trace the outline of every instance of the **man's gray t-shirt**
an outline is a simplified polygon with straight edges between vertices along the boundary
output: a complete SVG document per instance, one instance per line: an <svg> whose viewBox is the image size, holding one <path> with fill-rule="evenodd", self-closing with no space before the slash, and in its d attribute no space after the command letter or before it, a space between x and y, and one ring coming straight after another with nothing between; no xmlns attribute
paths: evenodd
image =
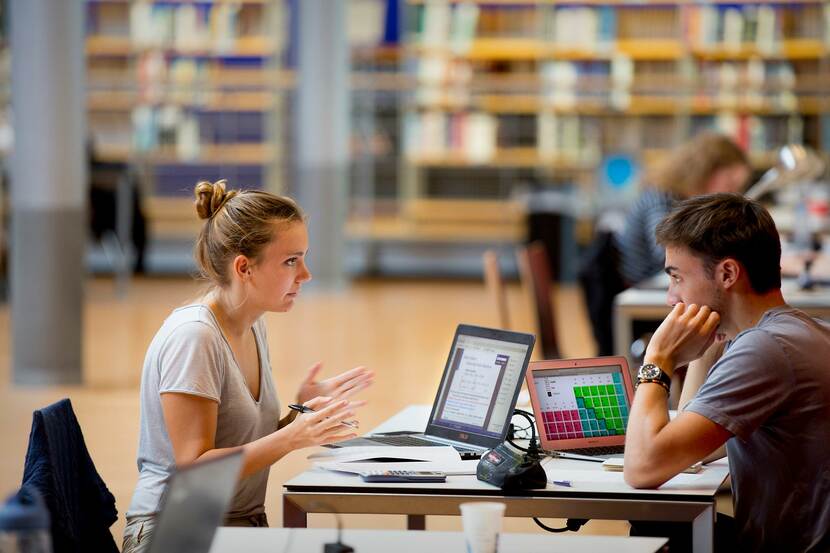
<svg viewBox="0 0 830 553"><path fill-rule="evenodd" d="M704 384L686 408L713 421L735 435L727 443L734 501L735 519L741 545L748 551L830 551L830 326L788 306L768 310L756 326L746 330L737 336L719 361L712 367Z"/></svg>
<svg viewBox="0 0 830 553"><path fill-rule="evenodd" d="M174 457L161 406L161 394L173 392L200 396L219 403L214 448L227 448L243 445L276 431L279 420L279 404L272 378L264 324L261 318L253 326L260 364L260 396L258 402L254 399L229 345L210 309L206 305L195 304L176 309L166 320L150 344L144 362L140 394L141 414L138 459L139 479L127 516L156 514L166 483L175 468ZM264 500L269 470L267 468L240 481L227 517L241 517L264 513Z"/></svg>

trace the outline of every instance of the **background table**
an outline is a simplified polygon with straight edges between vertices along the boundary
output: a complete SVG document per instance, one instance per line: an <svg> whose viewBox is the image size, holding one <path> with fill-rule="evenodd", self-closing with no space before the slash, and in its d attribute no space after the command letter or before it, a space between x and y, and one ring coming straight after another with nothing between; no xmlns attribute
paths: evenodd
<svg viewBox="0 0 830 553"><path fill-rule="evenodd" d="M667 291L668 281L666 275L660 275L640 286L628 289L616 296L615 303L614 336L616 354L628 357L630 362L630 346L634 338L632 328L635 322L653 322L655 329L669 312L670 308L667 303ZM814 317L830 320L830 287L818 287L810 291L799 290L795 279L786 278L782 283L782 292L788 304Z"/></svg>

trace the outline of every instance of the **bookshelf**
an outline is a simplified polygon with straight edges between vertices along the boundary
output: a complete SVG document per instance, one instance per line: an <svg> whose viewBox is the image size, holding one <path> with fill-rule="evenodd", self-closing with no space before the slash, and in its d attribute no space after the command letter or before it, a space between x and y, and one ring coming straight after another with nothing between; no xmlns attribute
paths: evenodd
<svg viewBox="0 0 830 553"><path fill-rule="evenodd" d="M155 240L189 241L195 237L199 225L192 213L190 195L195 181L227 178L230 183L275 191L283 190L282 150L284 92L293 85L293 74L281 67L288 34L288 6L284 0L87 0L86 56L89 138L99 160L128 163L140 173L151 237Z"/></svg>
<svg viewBox="0 0 830 553"><path fill-rule="evenodd" d="M401 169L397 206L372 220L352 221L354 232L365 238L459 241L511 244L522 240L525 227L519 195L529 182L552 190L564 184L597 211L605 200L597 170L607 155L626 154L648 166L702 128L716 128L729 134L747 150L755 168L762 171L774 163L776 149L787 142L805 143L825 153L830 150L830 6L828 0L768 1L584 0L579 2L498 0L407 0L400 72L414 83L401 98ZM495 216L490 225L472 225L478 213Z"/></svg>

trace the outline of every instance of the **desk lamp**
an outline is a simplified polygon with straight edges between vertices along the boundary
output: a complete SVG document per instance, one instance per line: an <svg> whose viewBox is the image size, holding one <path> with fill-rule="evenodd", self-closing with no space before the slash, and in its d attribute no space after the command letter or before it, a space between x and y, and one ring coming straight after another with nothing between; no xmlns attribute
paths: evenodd
<svg viewBox="0 0 830 553"><path fill-rule="evenodd" d="M811 253L804 258L804 267L798 279L800 288L806 290L815 286L809 271L813 261L812 253L821 249L820 238L814 236L807 216L806 191L803 185L819 177L825 171L825 161L812 150L801 145L789 144L779 150L779 162L777 166L770 169L745 193L746 197L757 200L765 194L791 186L800 186L799 200L794 206L793 231L793 243Z"/></svg>
<svg viewBox="0 0 830 553"><path fill-rule="evenodd" d="M765 194L795 184L812 180L816 178L824 172L826 163L813 150L797 144L784 145L779 151L778 165L765 172L760 179L745 192L746 197L757 200Z"/></svg>

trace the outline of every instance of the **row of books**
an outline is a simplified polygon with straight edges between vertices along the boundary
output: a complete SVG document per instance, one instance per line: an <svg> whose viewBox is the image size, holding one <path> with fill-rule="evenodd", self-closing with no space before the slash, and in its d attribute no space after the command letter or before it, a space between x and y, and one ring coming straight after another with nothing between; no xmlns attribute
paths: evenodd
<svg viewBox="0 0 830 553"><path fill-rule="evenodd" d="M759 52L770 55L776 53L782 39L791 38L802 38L822 40L830 44L830 5L808 4L792 6L786 10L779 6L767 4L761 5L705 5L688 6L684 12L687 39L694 45L705 47L721 46L727 49L739 50L746 45L754 45Z"/></svg>
<svg viewBox="0 0 830 553"><path fill-rule="evenodd" d="M673 62L634 62L629 58L618 56L602 61L552 61L543 64L537 79L527 79L525 85L503 90L490 89L474 78L472 64L460 60L426 56L417 67L419 85L414 92L416 104L422 107L444 107L454 111L476 106L480 95L500 94L506 103L511 93L536 100L524 111L541 110L549 106L561 111L583 106L606 107L623 111L631 106L633 97L666 99L681 103L697 97L696 105L708 103L724 109L736 109L793 111L798 109L798 97L817 97L822 94L821 67L817 65L807 70L802 67L799 75L789 61L752 59L744 62L726 62L700 61L696 71L682 73ZM507 104L505 109L493 111L511 111Z"/></svg>
<svg viewBox="0 0 830 553"><path fill-rule="evenodd" d="M140 55L137 61L136 68L138 98L139 102L156 103L166 98L170 101L198 103L204 102L208 89L208 70L206 61L189 58L177 58L169 60L156 50L150 50Z"/></svg>
<svg viewBox="0 0 830 553"><path fill-rule="evenodd" d="M270 42L278 49L282 49L287 34L285 17L285 10L275 10L275 21L265 28L260 17L244 17L242 4L229 2L205 3L158 4L147 2L134 2L129 9L129 37L131 45L138 50L153 48L168 48L184 53L212 52L218 54L233 54L240 38L247 36L268 36ZM107 34L106 22L98 21L98 33Z"/></svg>
<svg viewBox="0 0 830 553"><path fill-rule="evenodd" d="M795 89L798 83L797 76L794 66L788 61L778 60L765 62L756 58L743 62L735 62L701 63L697 72L696 83L712 88L723 88L732 89L736 88L761 90L768 89L778 90L785 89ZM802 72L801 77L818 76L818 67L815 72Z"/></svg>
<svg viewBox="0 0 830 553"><path fill-rule="evenodd" d="M669 117L645 123L630 119L619 120L542 112L536 115L530 138L539 160L568 159L585 163L593 163L600 159L602 152L623 150L637 155L644 150L660 150L675 142L676 129ZM517 151L514 140L523 144L528 143L528 134L518 138L516 127L491 114L477 112L449 114L437 111L430 111L417 114L411 113L406 116L404 128L404 150L410 159L442 162L448 158L457 158L473 163L485 163L493 161L504 152ZM796 115L771 118L725 112L716 115L694 118L692 125L695 131L713 128L730 135L751 154L765 154L787 143L801 143L804 133L804 120Z"/></svg>
<svg viewBox="0 0 830 553"><path fill-rule="evenodd" d="M616 40L639 39L676 39L683 37L690 46L738 49L745 45L754 45L760 53L775 54L782 40L804 38L822 40L830 44L830 7L826 4L713 4L611 5L547 4L492 5L480 8L475 3L456 3L432 1L414 7L412 32L419 44L426 47L448 47L456 53L465 53L476 38L500 37L522 39L538 39L565 49L600 52L613 50Z"/></svg>
<svg viewBox="0 0 830 553"><path fill-rule="evenodd" d="M258 113L207 113L182 107L175 104L149 105L142 104L134 107L131 113L133 151L140 154L153 152L157 150L174 151L178 160L187 161L199 158L203 145L247 145L258 148L266 143L266 119Z"/></svg>
<svg viewBox="0 0 830 553"><path fill-rule="evenodd" d="M424 46L449 48L458 53L466 52L475 38L480 10L476 4L466 3L451 5L447 2L427 2L422 6L418 6L414 17L415 27L412 32L419 37L418 41Z"/></svg>
<svg viewBox="0 0 830 553"><path fill-rule="evenodd" d="M194 160L199 157L201 146L199 120L196 115L181 109L174 105L169 105L158 108L142 105L135 107L132 113L133 147L136 153L149 153L161 148L173 148L178 158L184 161Z"/></svg>
<svg viewBox="0 0 830 553"><path fill-rule="evenodd" d="M733 113L724 113L715 117L713 124L715 128L731 136L746 151L751 155L756 155L766 154L778 149L781 145L793 143L802 143L804 134L804 120L795 114L784 118L763 118L752 115L737 115ZM711 123L703 119L697 126L704 126Z"/></svg>
<svg viewBox="0 0 830 553"><path fill-rule="evenodd" d="M429 111L422 113L409 113L405 116L403 133L404 151L407 157L416 159L444 157L454 154L473 162L486 163L496 155L498 122L494 115L483 113L461 113L451 114L438 111Z"/></svg>

